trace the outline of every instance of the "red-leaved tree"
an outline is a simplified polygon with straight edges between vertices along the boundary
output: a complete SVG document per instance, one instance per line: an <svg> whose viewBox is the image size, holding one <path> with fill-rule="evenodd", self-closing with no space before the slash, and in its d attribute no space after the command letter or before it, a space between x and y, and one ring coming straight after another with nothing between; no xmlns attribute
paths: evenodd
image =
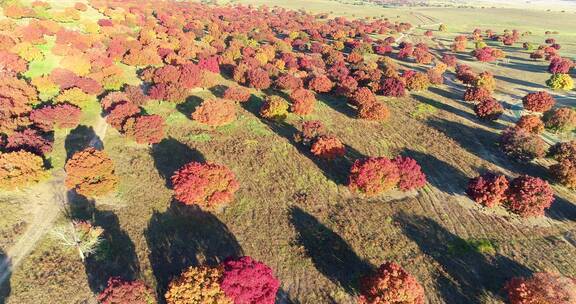
<svg viewBox="0 0 576 304"><path fill-rule="evenodd" d="M488 208L502 204L506 198L506 193L509 186L509 182L505 175L498 175L491 173L487 173L474 178L469 181L466 193L472 200Z"/></svg>
<svg viewBox="0 0 576 304"><path fill-rule="evenodd" d="M360 294L359 303L364 304L383 304L387 303L418 304L425 304L425 295L424 290L416 278L407 272L398 264L391 262L386 262L379 267L376 272L362 278L360 282Z"/></svg>
<svg viewBox="0 0 576 304"><path fill-rule="evenodd" d="M153 290L140 281L125 281L117 277L113 277L108 280L107 287L99 294L97 299L100 304L115 304L119 303L128 304L146 304L155 303L156 299Z"/></svg>
<svg viewBox="0 0 576 304"><path fill-rule="evenodd" d="M548 93L544 91L530 93L523 97L522 101L525 109L530 111L537 112L545 112L549 110L554 106L556 102L554 98Z"/></svg>
<svg viewBox="0 0 576 304"><path fill-rule="evenodd" d="M545 181L539 178L526 175L518 177L511 181L510 185L506 193L506 207L512 212L524 217L544 216L545 210L549 208L554 200L554 193L548 182Z"/></svg>
<svg viewBox="0 0 576 304"><path fill-rule="evenodd" d="M505 286L508 295L508 299L511 304L535 304L539 303L569 304L576 303L576 279L546 272L538 272L529 277L516 277L507 282Z"/></svg>
<svg viewBox="0 0 576 304"><path fill-rule="evenodd" d="M403 191L408 191L421 188L426 184L426 176L423 172L419 164L413 159L409 157L398 156L392 160L399 170L400 178L398 185L398 188Z"/></svg>
<svg viewBox="0 0 576 304"><path fill-rule="evenodd" d="M228 259L222 263L223 271L220 285L226 296L232 299L234 303L249 303L274 304L277 292L280 286L280 282L274 275L272 269L263 263L255 260L247 256L234 259Z"/></svg>
<svg viewBox="0 0 576 304"><path fill-rule="evenodd" d="M356 191L371 196L383 193L394 188L400 180L400 173L396 164L389 159L384 157L371 157L369 158L356 160L351 169L349 176L349 187L351 191Z"/></svg>

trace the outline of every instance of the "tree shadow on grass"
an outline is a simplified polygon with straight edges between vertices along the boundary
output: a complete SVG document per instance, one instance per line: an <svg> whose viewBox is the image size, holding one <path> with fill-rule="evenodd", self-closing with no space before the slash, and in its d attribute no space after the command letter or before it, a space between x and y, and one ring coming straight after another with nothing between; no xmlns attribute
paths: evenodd
<svg viewBox="0 0 576 304"><path fill-rule="evenodd" d="M98 226L104 229L103 239L105 240L100 244L96 253L87 257L85 261L85 269L90 287L93 292L98 293L105 289L105 288L110 277L119 277L125 280L130 281L136 280L140 273L140 267L134 244L127 233L120 226L118 216L112 211L97 209L93 201L88 200L88 199L69 190L68 195L68 200L70 204L70 216L75 220L79 220L90 221L93 225Z"/></svg>
<svg viewBox="0 0 576 304"><path fill-rule="evenodd" d="M429 256L441 265L443 272L447 273L449 278L439 273L436 284L446 303L485 303L482 298L487 292L496 295L500 294L506 281L515 276L526 276L531 274L531 270L508 258L499 254L491 255L481 253L472 248L464 250L455 251L451 245L456 244L468 244L464 240L447 230L431 218L415 215L411 215L401 212L395 216L395 220L401 225L405 235L414 241L423 253Z"/></svg>
<svg viewBox="0 0 576 304"><path fill-rule="evenodd" d="M551 206L546 212L547 217L560 221L569 221L571 222L576 221L576 206L574 202L571 202L564 198L559 196L555 196L555 200Z"/></svg>
<svg viewBox="0 0 576 304"><path fill-rule="evenodd" d="M457 122L444 119L432 119L427 122L428 125L443 133L457 142L463 148L469 152L485 160L511 171L522 174L526 174L534 176L548 177L547 169L532 162L524 163L517 162L505 155L497 146L499 141L500 136L498 133L489 131L482 128L476 128Z"/></svg>
<svg viewBox="0 0 576 304"><path fill-rule="evenodd" d="M328 106L332 109L350 118L355 118L357 112L347 101L345 97L329 94L317 94L317 99L322 102Z"/></svg>
<svg viewBox="0 0 576 304"><path fill-rule="evenodd" d="M70 131L65 140L65 148L68 161L75 153L83 150L91 146L99 150L103 149L103 143L99 137L96 134L92 126L78 125L76 128Z"/></svg>
<svg viewBox="0 0 576 304"><path fill-rule="evenodd" d="M3 250L0 250L0 303L5 303L11 292L11 287L10 280L12 272L10 259Z"/></svg>
<svg viewBox="0 0 576 304"><path fill-rule="evenodd" d="M152 146L151 151L155 166L161 176L165 179L167 187L171 187L171 177L176 170L188 163L193 161L200 162L204 162L205 160L203 155L198 151L193 149L173 138L169 137L164 139L159 143Z"/></svg>
<svg viewBox="0 0 576 304"><path fill-rule="evenodd" d="M346 144L346 153L344 157L329 161L317 158L313 155L308 147L294 141L294 136L299 130L292 125L284 121L275 122L262 118L258 113L259 105L261 102L258 97L253 96L248 102L241 104L245 109L250 112L275 133L289 141L301 154L307 157L321 170L325 177L340 185L347 184L347 177L353 162L357 159L365 157L361 152Z"/></svg>
<svg viewBox="0 0 576 304"><path fill-rule="evenodd" d="M152 269L157 281L158 294L163 295L171 279L177 276L188 267L204 265L215 266L227 258L241 256L243 251L235 237L229 230L226 225L210 212L206 212L195 206L186 206L174 200L166 212L162 213L155 211L145 231L146 240L150 251L149 258Z"/></svg>
<svg viewBox="0 0 576 304"><path fill-rule="evenodd" d="M291 221L298 235L298 242L305 248L308 255L312 260L317 270L333 282L341 286L350 294L356 294L358 290L358 282L359 278L373 270L373 267L368 262L357 256L348 243L338 235L319 221L313 216L297 207L292 207L291 211Z"/></svg>
<svg viewBox="0 0 576 304"><path fill-rule="evenodd" d="M203 101L203 99L197 96L191 95L186 98L185 102L176 105L176 109L181 113L187 117L190 118L192 114L195 110Z"/></svg>
<svg viewBox="0 0 576 304"><path fill-rule="evenodd" d="M546 89L547 87L542 84L539 84L527 81L514 78L507 77L505 76L497 75L494 77L498 80L504 81L515 85L519 85L533 88L542 89Z"/></svg>
<svg viewBox="0 0 576 304"><path fill-rule="evenodd" d="M469 178L461 171L453 166L439 159L432 155L413 150L407 149L400 154L415 159L421 167L427 178L427 182L428 182L440 190L450 194L462 194L466 188Z"/></svg>
<svg viewBox="0 0 576 304"><path fill-rule="evenodd" d="M211 93L215 96L219 98L223 98L225 92L228 88L227 86L223 85L217 85L210 88L209 89Z"/></svg>

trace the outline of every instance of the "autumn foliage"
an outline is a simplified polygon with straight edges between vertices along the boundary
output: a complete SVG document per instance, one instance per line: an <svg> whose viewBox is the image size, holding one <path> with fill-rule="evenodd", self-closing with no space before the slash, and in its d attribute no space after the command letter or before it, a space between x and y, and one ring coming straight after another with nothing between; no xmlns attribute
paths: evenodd
<svg viewBox="0 0 576 304"><path fill-rule="evenodd" d="M505 286L508 298L511 304L532 304L541 303L570 304L576 302L576 279L569 277L565 277L558 274L543 272L538 272L529 277L516 277L507 282Z"/></svg>
<svg viewBox="0 0 576 304"><path fill-rule="evenodd" d="M346 152L346 149L343 143L337 138L333 136L319 136L314 142L311 147L312 154L320 158L330 160L340 157L344 156Z"/></svg>
<svg viewBox="0 0 576 304"><path fill-rule="evenodd" d="M521 117L520 117L515 126L516 129L521 129L531 133L538 134L542 133L544 130L544 124L539 116L535 115L525 115Z"/></svg>
<svg viewBox="0 0 576 304"><path fill-rule="evenodd" d="M81 109L75 106L68 104L59 104L51 106L50 105L33 110L30 114L30 119L34 124L35 126L44 131L51 131L57 128L73 128L77 126L80 120L81 114Z"/></svg>
<svg viewBox="0 0 576 304"><path fill-rule="evenodd" d="M223 98L225 99L232 100L238 102L245 102L249 100L251 96L251 95L250 91L246 88L245 88L238 86L232 86L228 88L224 91Z"/></svg>
<svg viewBox="0 0 576 304"><path fill-rule="evenodd" d="M543 121L546 129L556 133L567 133L571 132L576 129L576 110L566 107L562 107L546 112L543 117Z"/></svg>
<svg viewBox="0 0 576 304"><path fill-rule="evenodd" d="M522 101L525 109L530 111L537 112L545 112L549 110L554 106L556 102L554 98L548 93L544 91L530 93L523 97Z"/></svg>
<svg viewBox="0 0 576 304"><path fill-rule="evenodd" d="M154 144L158 143L163 139L165 135L164 131L165 125L164 120L161 116L157 115L140 115L142 116L131 117L124 122L123 129L124 133L129 137L133 139L140 144Z"/></svg>
<svg viewBox="0 0 576 304"><path fill-rule="evenodd" d="M43 159L39 156L26 151L16 151L4 153L0 152L0 188L10 190L17 188L26 187L47 178L48 174L44 166Z"/></svg>
<svg viewBox="0 0 576 304"><path fill-rule="evenodd" d="M193 119L199 122L213 127L220 126L228 124L232 122L236 119L236 107L235 103L229 100L223 99L209 99L202 102L202 104L198 107L196 109L192 115Z"/></svg>
<svg viewBox="0 0 576 304"><path fill-rule="evenodd" d="M423 288L416 278L407 272L402 267L395 263L391 262L383 263L374 273L363 277L360 282L360 296L359 303L364 304L381 304L385 303L421 304L425 304L425 294Z"/></svg>
<svg viewBox="0 0 576 304"><path fill-rule="evenodd" d="M509 185L508 179L504 176L491 173L486 173L470 180L466 192L469 197L476 202L486 207L492 207L500 205L506 200L506 196Z"/></svg>
<svg viewBox="0 0 576 304"><path fill-rule="evenodd" d="M94 197L106 194L114 190L118 183L118 178L115 174L115 165L105 152L92 148L87 148L74 154L66 163L65 167L66 173L65 185L69 189L75 190L79 194L89 197Z"/></svg>
<svg viewBox="0 0 576 304"><path fill-rule="evenodd" d="M291 103L292 101L291 110L292 112L299 115L308 115L312 113L314 109L316 101L316 97L312 91L301 88L293 91L290 95Z"/></svg>
<svg viewBox="0 0 576 304"><path fill-rule="evenodd" d="M221 281L221 287L227 297L231 298L234 303L252 303L275 304L276 294L280 286L280 282L275 277L271 268L266 265L251 258L246 256L234 259L228 259L222 263L223 271Z"/></svg>
<svg viewBox="0 0 576 304"><path fill-rule="evenodd" d="M289 105L288 102L279 96L272 95L266 97L260 109L259 113L262 117L270 120L277 121L277 122L282 121L287 117Z"/></svg>
<svg viewBox="0 0 576 304"><path fill-rule="evenodd" d="M499 118L503 114L504 110L503 106L499 102L492 98L488 98L481 101L475 105L474 110L478 118L485 120L495 120Z"/></svg>
<svg viewBox="0 0 576 304"><path fill-rule="evenodd" d="M506 207L512 212L518 214L523 217L543 216L546 209L549 208L554 200L554 194L552 189L548 183L540 178L523 175L511 181L510 186L507 192L507 203Z"/></svg>
<svg viewBox="0 0 576 304"><path fill-rule="evenodd" d="M398 188L403 191L407 191L422 188L426 183L426 175L422 171L420 165L413 159L409 157L398 156L392 160L399 170L400 178L398 185Z"/></svg>
<svg viewBox="0 0 576 304"><path fill-rule="evenodd" d="M117 303L132 304L151 304L156 302L154 292L141 281L125 281L116 277L108 279L107 287L98 296L98 302L102 304L113 304Z"/></svg>
<svg viewBox="0 0 576 304"><path fill-rule="evenodd" d="M510 128L503 132L500 138L500 147L507 155L516 160L525 162L533 160L533 159L543 157L546 151L546 144L538 135L522 129Z"/></svg>
<svg viewBox="0 0 576 304"><path fill-rule="evenodd" d="M178 277L171 281L166 292L165 297L167 304L209 303L218 304L231 304L234 302L225 295L219 283L222 275L222 268L212 268L204 266L199 267L190 267L186 270Z"/></svg>
<svg viewBox="0 0 576 304"><path fill-rule="evenodd" d="M236 179L235 174L225 166L211 163L206 163L192 162L185 165L173 174L171 178L174 191L174 197L179 201L187 205L198 205L203 208L213 209L217 207L232 201L235 193L239 188L239 184Z"/></svg>

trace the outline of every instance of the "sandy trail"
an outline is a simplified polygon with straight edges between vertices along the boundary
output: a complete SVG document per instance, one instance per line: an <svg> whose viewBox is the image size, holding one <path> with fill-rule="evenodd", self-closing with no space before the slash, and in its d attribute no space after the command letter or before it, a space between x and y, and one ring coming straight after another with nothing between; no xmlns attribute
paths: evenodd
<svg viewBox="0 0 576 304"><path fill-rule="evenodd" d="M61 169L54 172L51 178L46 182L25 191L25 197L27 201L31 202L32 212L32 219L23 235L18 239L14 245L7 250L6 257L0 263L0 286L10 277L12 270L17 268L22 261L33 251L39 241L50 231L60 215L62 208L69 202L67 197L68 191L64 185L66 173ZM99 119L93 127L96 135L90 140L90 145L98 149L102 149L102 142L105 136L108 125L103 117L99 117Z"/></svg>

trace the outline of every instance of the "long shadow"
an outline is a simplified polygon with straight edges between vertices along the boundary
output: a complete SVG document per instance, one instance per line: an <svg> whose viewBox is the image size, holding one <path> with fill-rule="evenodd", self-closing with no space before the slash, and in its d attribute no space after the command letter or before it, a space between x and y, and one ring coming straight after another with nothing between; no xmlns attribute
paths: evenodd
<svg viewBox="0 0 576 304"><path fill-rule="evenodd" d="M411 215L401 212L395 216L395 220L400 223L405 235L415 242L423 253L429 256L441 265L443 272L447 273L449 277L437 273L436 284L446 303L485 303L481 296L487 292L498 296L507 280L516 276L526 276L531 274L531 270L504 256L500 255L489 256L472 249L459 252L450 249L450 244L462 243L466 244L465 240L450 232L433 220L427 217L415 215Z"/></svg>
<svg viewBox="0 0 576 304"><path fill-rule="evenodd" d="M166 212L154 212L145 231L146 241L150 250L149 259L154 274L157 281L158 294L163 295L171 279L179 275L186 267L204 265L215 266L228 257L236 257L241 256L243 251L235 237L224 224L214 215L195 206L189 206L173 201Z"/></svg>
<svg viewBox="0 0 576 304"><path fill-rule="evenodd" d="M5 303L11 292L11 287L10 280L12 272L10 259L9 259L4 251L0 249L0 303Z"/></svg>
<svg viewBox="0 0 576 304"><path fill-rule="evenodd" d="M520 85L535 88L542 89L546 89L546 86L539 84L518 79L508 77L499 75L497 75L494 77L498 80L505 81L516 85Z"/></svg>
<svg viewBox="0 0 576 304"><path fill-rule="evenodd" d="M67 161L75 153L91 146L97 149L103 149L103 143L99 137L96 134L92 126L78 125L76 128L70 131L65 140L65 148L67 157Z"/></svg>
<svg viewBox="0 0 576 304"><path fill-rule="evenodd" d="M356 117L356 111L347 101L345 97L338 96L326 94L317 94L317 99L327 105L332 109L348 117L352 118Z"/></svg>
<svg viewBox="0 0 576 304"><path fill-rule="evenodd" d="M275 133L289 141L301 154L307 157L321 170L325 177L341 185L347 184L348 180L347 176L353 163L357 159L362 158L365 156L357 150L346 144L346 153L343 157L331 161L319 159L313 155L307 147L294 141L294 135L299 131L293 126L283 121L277 122L272 121L262 118L258 113L259 105L260 101L255 96L247 102L242 104L245 109L250 112Z"/></svg>
<svg viewBox="0 0 576 304"><path fill-rule="evenodd" d="M159 143L152 146L150 152L153 158L156 169L158 170L160 174L165 180L168 187L171 187L171 177L175 171L184 165L192 161L203 162L205 161L204 156L196 150L192 149L185 144L171 137L164 139Z"/></svg>
<svg viewBox="0 0 576 304"><path fill-rule="evenodd" d="M87 199L69 190L68 195L68 200L71 204L70 209L70 214L73 219L90 221L95 225L104 229L104 241L100 244L98 249L95 254L88 256L85 261L85 269L89 285L92 291L96 293L100 292L106 287L108 279L112 277L119 277L125 280L130 281L136 280L140 273L140 267L134 244L126 232L120 226L118 216L112 211L99 210L95 207L94 202Z"/></svg>
<svg viewBox="0 0 576 304"><path fill-rule="evenodd" d="M503 130L506 126L496 121L483 121L479 119L476 115L457 108L447 104L432 99L424 96L414 94L412 97L421 102L432 106L439 109L452 113L461 117L469 120L475 123L481 124L490 127L495 128L499 130ZM440 93L447 95L445 91L435 88L430 88L431 92L435 93L440 95ZM473 108L471 104L465 104L463 105L469 108Z"/></svg>
<svg viewBox="0 0 576 304"><path fill-rule="evenodd" d="M551 218L556 220L563 221L576 221L576 206L574 202L571 202L561 197L556 196L554 201L550 208L547 210L546 215Z"/></svg>
<svg viewBox="0 0 576 304"><path fill-rule="evenodd" d="M200 104L202 103L203 99L199 97L192 95L191 95L186 98L185 102L182 103L177 105L176 108L177 110L187 117L191 118L191 115Z"/></svg>
<svg viewBox="0 0 576 304"><path fill-rule="evenodd" d="M546 73L546 67L541 66L527 63L523 63L511 62L509 63L501 63L500 66L516 70L519 70L532 73Z"/></svg>
<svg viewBox="0 0 576 304"><path fill-rule="evenodd" d="M415 159L421 167L427 178L428 182L440 190L450 194L459 194L463 193L470 178L453 166L439 159L432 155L413 150L407 149L400 154Z"/></svg>
<svg viewBox="0 0 576 304"><path fill-rule="evenodd" d="M334 232L323 224L318 221L315 217L297 207L291 207L291 221L298 235L298 240L312 260L317 270L333 282L341 286L350 294L356 294L358 290L358 281L360 277L369 273L374 269L369 263L361 258L352 250L347 242Z"/></svg>
<svg viewBox="0 0 576 304"><path fill-rule="evenodd" d="M275 301L276 304L300 304L301 302L299 300L290 298L287 292L282 288L280 288L277 293L277 295Z"/></svg>
<svg viewBox="0 0 576 304"><path fill-rule="evenodd" d="M527 163L519 163L508 157L498 148L497 144L499 141L499 134L480 128L475 128L456 122L443 119L432 119L427 121L428 125L443 133L457 142L463 148L470 153L490 162L512 171L523 174L544 177L548 176L547 170L543 167L531 162Z"/></svg>

